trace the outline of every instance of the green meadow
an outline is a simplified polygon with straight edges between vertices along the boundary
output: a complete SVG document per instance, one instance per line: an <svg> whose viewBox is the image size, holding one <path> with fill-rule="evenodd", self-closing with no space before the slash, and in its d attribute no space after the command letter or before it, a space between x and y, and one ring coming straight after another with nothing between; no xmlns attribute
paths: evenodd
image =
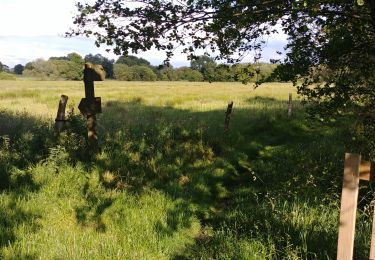
<svg viewBox="0 0 375 260"><path fill-rule="evenodd" d="M14 81L0 81L0 259L332 259L336 259L337 237L344 153L361 151L352 138L353 121L349 119L318 123L310 118L291 84L285 83L265 84L255 89L253 85L243 85L239 83L143 82L104 81L95 83L95 94L102 98L102 114L97 116L101 151L93 155L87 148L85 122L77 107L84 94L83 82L63 81L36 81L19 79ZM363 183L361 187L355 247L355 259L364 259L369 255L372 187ZM55 136L53 126L61 93L69 96L66 128L59 136ZM228 101L235 102L228 131L224 132L224 117ZM293 113L290 119L287 114L289 93L293 93Z"/></svg>

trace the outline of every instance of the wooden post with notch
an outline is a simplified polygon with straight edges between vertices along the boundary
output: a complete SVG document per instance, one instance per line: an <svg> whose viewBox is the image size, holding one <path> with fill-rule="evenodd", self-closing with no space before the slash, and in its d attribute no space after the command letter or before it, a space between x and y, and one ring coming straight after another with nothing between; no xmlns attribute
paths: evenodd
<svg viewBox="0 0 375 260"><path fill-rule="evenodd" d="M103 67L100 65L94 65L90 63L85 64L84 74L85 96L81 101L78 107L82 114L86 115L87 121L88 141L90 149L95 152L99 150L98 143L98 135L96 129L96 114L101 113L101 97L95 97L94 86L94 81L103 81L105 78L105 73Z"/></svg>
<svg viewBox="0 0 375 260"><path fill-rule="evenodd" d="M359 188L359 180L374 181L375 179L375 167L369 162L361 160L361 156L357 154L346 153L345 156L344 171L342 193L341 199L340 216L337 253L337 260L352 260L353 258L354 247L355 227L357 204ZM373 221L370 252L370 259L375 259L375 217Z"/></svg>
<svg viewBox="0 0 375 260"><path fill-rule="evenodd" d="M288 108L288 118L291 118L292 114L292 93L289 93Z"/></svg>
<svg viewBox="0 0 375 260"><path fill-rule="evenodd" d="M228 103L227 109L225 113L224 127L224 131L227 132L228 132L229 128L229 124L232 111L233 105L233 101L229 102L231 103Z"/></svg>
<svg viewBox="0 0 375 260"><path fill-rule="evenodd" d="M68 96L64 95L61 95L61 96L58 107L57 115L55 121L54 130L55 128L55 132L58 136L60 134L64 126L66 121L65 118L65 112L68 99Z"/></svg>

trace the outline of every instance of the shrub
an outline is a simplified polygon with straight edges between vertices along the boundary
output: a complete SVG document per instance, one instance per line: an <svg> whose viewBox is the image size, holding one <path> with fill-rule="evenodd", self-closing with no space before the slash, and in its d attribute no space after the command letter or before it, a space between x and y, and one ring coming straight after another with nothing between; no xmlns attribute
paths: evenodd
<svg viewBox="0 0 375 260"><path fill-rule="evenodd" d="M5 72L0 72L0 80L16 80L16 77L13 75L9 73Z"/></svg>
<svg viewBox="0 0 375 260"><path fill-rule="evenodd" d="M157 78L156 74L154 73L152 69L146 66L140 66L136 65L138 66L132 66L132 70L133 68L135 78L132 80L149 81L155 81Z"/></svg>
<svg viewBox="0 0 375 260"><path fill-rule="evenodd" d="M182 67L175 70L178 80L184 80L192 82L203 81L203 75L199 71L186 67Z"/></svg>
<svg viewBox="0 0 375 260"><path fill-rule="evenodd" d="M113 68L114 78L118 80L128 81L132 81L134 77L132 68L124 64L114 64Z"/></svg>
<svg viewBox="0 0 375 260"><path fill-rule="evenodd" d="M50 79L55 80L59 79L74 80L81 80L83 77L83 64L72 61L54 58L47 61L39 59L26 66L25 70L23 71L23 75L30 77L34 77L42 79Z"/></svg>

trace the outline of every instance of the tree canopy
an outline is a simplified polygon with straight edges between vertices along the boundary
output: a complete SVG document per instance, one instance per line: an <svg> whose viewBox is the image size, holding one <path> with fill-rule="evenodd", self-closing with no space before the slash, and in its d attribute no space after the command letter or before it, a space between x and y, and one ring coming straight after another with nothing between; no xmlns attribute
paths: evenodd
<svg viewBox="0 0 375 260"><path fill-rule="evenodd" d="M106 73L106 77L109 78L113 78L113 66L114 60L111 60L105 57L100 54L94 54L96 55L91 54L87 54L84 59L86 62L90 62L94 64L98 64L102 65Z"/></svg>
<svg viewBox="0 0 375 260"><path fill-rule="evenodd" d="M14 73L18 75L22 75L24 68L25 67L21 64L17 64L16 66L15 64L14 70L13 68Z"/></svg>
<svg viewBox="0 0 375 260"><path fill-rule="evenodd" d="M214 78L215 68L217 67L217 63L214 60L214 59L206 55L203 55L199 56L190 62L190 67L194 70L196 70L202 73L204 77L204 79L209 81L213 79L211 78Z"/></svg>
<svg viewBox="0 0 375 260"><path fill-rule="evenodd" d="M133 66L137 65L142 66L151 66L149 61L146 60L142 58L139 58L135 56L131 55L126 55L128 56L123 56L119 57L117 61L115 62L118 64L124 64L128 66Z"/></svg>
<svg viewBox="0 0 375 260"><path fill-rule="evenodd" d="M23 75L31 77L35 77L43 79L47 78L54 79L80 80L81 80L83 76L83 70L84 60L79 54L75 53L71 53L66 56L58 57L50 57L48 61L42 59L38 59L32 62L27 63L24 68L22 72Z"/></svg>
<svg viewBox="0 0 375 260"><path fill-rule="evenodd" d="M375 61L375 0L297 0L283 1L269 0L265 1L251 0L234 1L230 0L211 1L205 0L169 1L153 0L124 1L120 0L97 0L93 5L77 3L78 13L74 18L75 28L68 34L73 35L94 35L98 46L104 44L114 46L114 53L121 54L135 53L153 48L166 51L167 61L177 47L183 46L183 51L192 59L196 57L196 51L200 49L210 52L218 59L223 59L229 62L238 62L251 51L260 51L266 37L283 31L288 37L285 60L279 61L284 65L278 67L275 76L282 80L292 80L298 87L299 92L332 112L341 113L345 107L364 107L370 104L375 107L374 75ZM307 86L319 82L319 70L330 74L329 80L312 89ZM326 103L322 104L323 99Z"/></svg>
<svg viewBox="0 0 375 260"><path fill-rule="evenodd" d="M289 0L285 1L271 0L262 1L256 0L181 0L177 1L159 0L96 0L94 4L77 3L77 14L74 18L75 27L67 35L93 35L96 39L96 45L111 45L115 54L125 55L153 49L166 51L166 62L170 59L177 48L181 46L190 59L197 58L197 50L202 50L219 60L224 60L228 63L235 63L251 52L255 52L258 59L266 39L282 31L289 38L285 50L285 59L272 61L281 64L273 73L272 77L282 81L291 81L297 86L298 92L314 105L309 107L319 119L354 114L369 125L375 123L375 0ZM250 68L249 73L254 73Z"/></svg>

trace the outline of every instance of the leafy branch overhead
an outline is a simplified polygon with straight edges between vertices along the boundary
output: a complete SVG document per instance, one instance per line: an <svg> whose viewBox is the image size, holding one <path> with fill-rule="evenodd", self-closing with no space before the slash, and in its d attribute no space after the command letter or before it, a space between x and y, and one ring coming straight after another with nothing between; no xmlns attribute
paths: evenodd
<svg viewBox="0 0 375 260"><path fill-rule="evenodd" d="M97 37L97 44L115 45L115 50L117 54L123 53L145 51L154 47L159 50L167 50L169 54L178 46L185 46L184 51L191 54L197 49L208 48L220 52L220 58L227 58L235 52L245 53L250 50L260 48L262 36L276 32L275 25L280 22L284 31L290 35L296 30L302 31L312 29L312 26L322 28L340 22L358 21L371 23L375 32L375 22L374 17L369 8L359 6L365 4L358 0L358 6L354 5L352 1L277 1L273 0L263 1L233 1L229 0L221 1L177 1L149 0L133 1L111 0L97 0L94 5L77 3L78 15L73 19L78 28L71 31L70 35L78 34L93 35ZM374 3L369 2L374 9Z"/></svg>

